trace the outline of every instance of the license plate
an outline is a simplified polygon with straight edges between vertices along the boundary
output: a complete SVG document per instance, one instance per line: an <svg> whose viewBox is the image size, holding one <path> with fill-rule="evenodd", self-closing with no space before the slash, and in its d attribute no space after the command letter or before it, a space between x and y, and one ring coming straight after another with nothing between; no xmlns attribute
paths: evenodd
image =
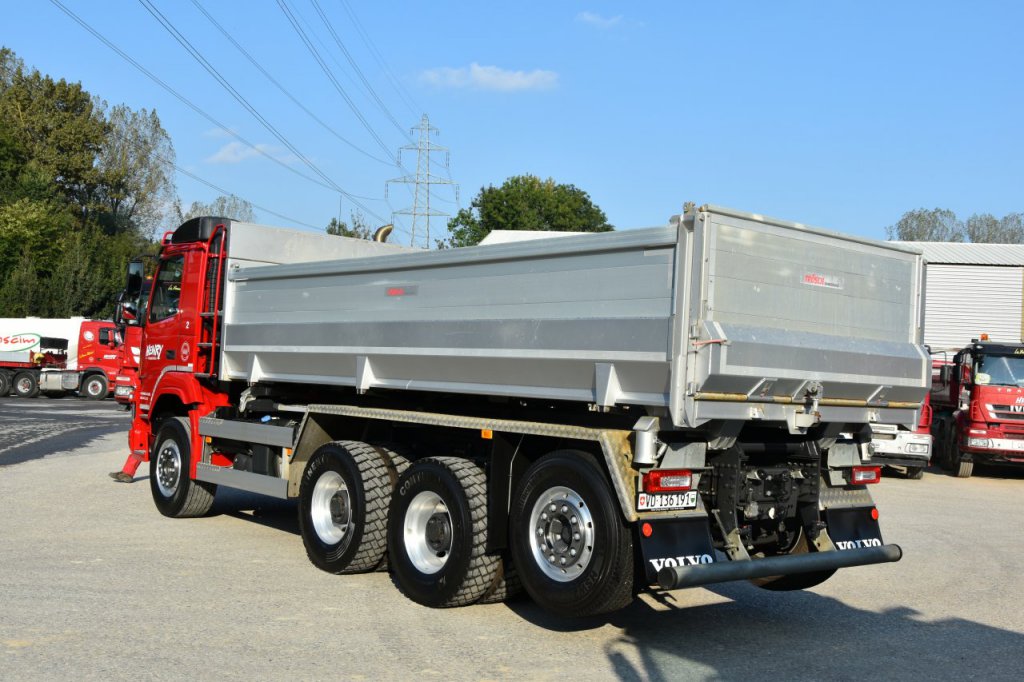
<svg viewBox="0 0 1024 682"><path fill-rule="evenodd" d="M688 491L677 493L638 493L637 510L665 510L694 509L697 505L697 491Z"/></svg>

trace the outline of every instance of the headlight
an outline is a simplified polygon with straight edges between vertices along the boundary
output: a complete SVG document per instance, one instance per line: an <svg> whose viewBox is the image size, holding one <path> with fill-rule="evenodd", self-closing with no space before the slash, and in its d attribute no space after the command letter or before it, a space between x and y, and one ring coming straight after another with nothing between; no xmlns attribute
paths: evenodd
<svg viewBox="0 0 1024 682"><path fill-rule="evenodd" d="M929 448L927 444L919 443L909 443L906 447L906 451L910 454L928 454Z"/></svg>
<svg viewBox="0 0 1024 682"><path fill-rule="evenodd" d="M968 447L983 448L991 448L990 440L985 438L978 438L970 437L967 441Z"/></svg>

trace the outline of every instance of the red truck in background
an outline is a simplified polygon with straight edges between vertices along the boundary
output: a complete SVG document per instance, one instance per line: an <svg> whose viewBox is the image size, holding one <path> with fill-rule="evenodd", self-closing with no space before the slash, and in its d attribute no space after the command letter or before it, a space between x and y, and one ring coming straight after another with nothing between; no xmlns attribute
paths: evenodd
<svg viewBox="0 0 1024 682"><path fill-rule="evenodd" d="M130 409L134 394L139 384L139 372L142 338L142 323L152 282L144 276L145 262L142 258L131 261L128 266L128 291L138 292L131 299L123 292L116 308L115 321L122 339L121 363L114 381L114 397L118 404Z"/></svg>
<svg viewBox="0 0 1024 682"><path fill-rule="evenodd" d="M971 476L976 462L999 464L1024 464L1024 345L992 342L984 335L979 339L973 339L970 345L956 352L951 361L936 359L933 363L933 383L931 399L934 410L933 428L937 461L944 468L962 478Z"/></svg>
<svg viewBox="0 0 1024 682"><path fill-rule="evenodd" d="M101 400L106 398L122 364L122 342L114 322L82 319L6 318L0 321L0 398L12 394L25 398L35 397L41 393L55 397L71 391L90 399Z"/></svg>

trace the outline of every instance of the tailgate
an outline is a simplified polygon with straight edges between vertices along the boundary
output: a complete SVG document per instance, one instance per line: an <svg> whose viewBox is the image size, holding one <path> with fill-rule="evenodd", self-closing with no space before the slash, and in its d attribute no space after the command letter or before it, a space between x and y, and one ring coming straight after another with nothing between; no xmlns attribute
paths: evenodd
<svg viewBox="0 0 1024 682"><path fill-rule="evenodd" d="M691 426L712 419L787 419L794 411L810 411L809 390L824 421L912 423L916 404L922 401L930 380L930 361L921 344L923 261L920 254L906 247L856 238L745 213L705 205L693 215L695 246L691 262L692 299L689 303L690 326L685 357L685 419Z"/></svg>

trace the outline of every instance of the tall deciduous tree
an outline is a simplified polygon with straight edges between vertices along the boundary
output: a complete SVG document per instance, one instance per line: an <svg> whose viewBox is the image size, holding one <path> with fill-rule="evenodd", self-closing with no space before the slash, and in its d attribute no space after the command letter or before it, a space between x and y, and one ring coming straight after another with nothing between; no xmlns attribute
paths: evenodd
<svg viewBox="0 0 1024 682"><path fill-rule="evenodd" d="M930 210L924 208L906 212L896 224L886 228L887 238L904 241L920 241L963 242L965 235L964 225L951 210L935 208Z"/></svg>
<svg viewBox="0 0 1024 682"><path fill-rule="evenodd" d="M604 232L613 230L602 210L593 203L586 192L570 184L560 184L551 179L544 180L532 175L509 177L500 187L489 186L480 190L468 209L463 209L448 223L449 241L437 243L442 247L460 247L478 244L492 230L526 230L549 231Z"/></svg>
<svg viewBox="0 0 1024 682"><path fill-rule="evenodd" d="M108 115L106 136L97 163L101 181L97 197L104 210L99 221L108 234L133 230L150 235L165 224L164 217L172 209L175 196L173 181L174 150L169 136L163 128L155 111L140 110L136 112L123 105L112 107Z"/></svg>
<svg viewBox="0 0 1024 682"><path fill-rule="evenodd" d="M974 214L967 219L965 226L967 238L972 242L985 243L1019 244L1024 243L1024 216L1020 213L1011 213L1000 219L995 218L992 214Z"/></svg>
<svg viewBox="0 0 1024 682"><path fill-rule="evenodd" d="M196 201L192 203L187 211L180 215L180 223L195 217L208 216L224 217L243 222L255 222L256 215L250 202L234 195L221 195L211 202L207 203Z"/></svg>

